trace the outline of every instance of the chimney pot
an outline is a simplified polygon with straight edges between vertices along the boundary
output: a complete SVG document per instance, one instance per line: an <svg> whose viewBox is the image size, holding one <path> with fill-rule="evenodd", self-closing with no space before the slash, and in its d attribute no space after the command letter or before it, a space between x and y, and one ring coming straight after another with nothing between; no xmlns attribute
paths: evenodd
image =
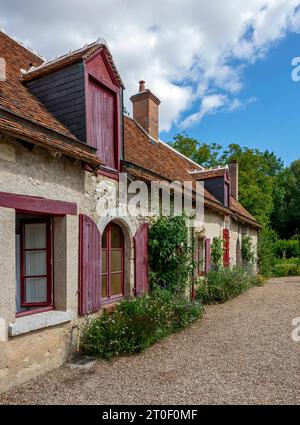
<svg viewBox="0 0 300 425"><path fill-rule="evenodd" d="M145 81L141 80L140 82L139 80L139 92L141 92L145 91Z"/></svg>

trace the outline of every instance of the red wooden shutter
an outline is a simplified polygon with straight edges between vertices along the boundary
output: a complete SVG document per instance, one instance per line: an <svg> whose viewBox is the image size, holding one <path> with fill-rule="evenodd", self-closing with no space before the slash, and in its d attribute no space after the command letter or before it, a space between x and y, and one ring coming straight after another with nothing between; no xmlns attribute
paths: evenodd
<svg viewBox="0 0 300 425"><path fill-rule="evenodd" d="M211 267L211 240L207 238L206 240L205 238L205 273L208 273L210 271Z"/></svg>
<svg viewBox="0 0 300 425"><path fill-rule="evenodd" d="M95 222L89 217L85 215L80 215L79 238L80 245L79 256L79 314L82 315L98 311L100 307L101 299L101 234Z"/></svg>
<svg viewBox="0 0 300 425"><path fill-rule="evenodd" d="M89 90L90 90L91 114L91 120L90 125L91 137L90 144L96 148L97 148L97 154L104 162L107 167L114 169L116 168L115 139L115 97L113 93L98 85L90 81Z"/></svg>
<svg viewBox="0 0 300 425"><path fill-rule="evenodd" d="M224 249L223 256L223 263L224 267L228 267L230 264L230 239L229 230L227 229L223 229L223 251Z"/></svg>
<svg viewBox="0 0 300 425"><path fill-rule="evenodd" d="M140 295L148 293L148 232L148 224L144 222L139 228L136 233L134 238L135 248L135 295Z"/></svg>

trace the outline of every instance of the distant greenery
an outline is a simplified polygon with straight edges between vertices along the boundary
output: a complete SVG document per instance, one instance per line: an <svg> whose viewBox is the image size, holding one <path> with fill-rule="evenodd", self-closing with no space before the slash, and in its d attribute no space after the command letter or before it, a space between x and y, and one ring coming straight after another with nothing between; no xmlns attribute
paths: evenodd
<svg viewBox="0 0 300 425"><path fill-rule="evenodd" d="M300 276L300 258L291 258L287 259L281 259L277 260L275 265L273 266L272 271L272 275L275 276L281 277L288 276Z"/></svg>
<svg viewBox="0 0 300 425"><path fill-rule="evenodd" d="M275 243L274 248L276 256L283 259L288 258L300 257L300 245L299 240L277 240Z"/></svg>
<svg viewBox="0 0 300 425"><path fill-rule="evenodd" d="M162 338L172 333L180 330L188 326L201 316L203 310L201 302L192 302L186 296L172 295L169 291L156 288L150 296L146 296L124 300L117 304L113 312L104 312L102 315L91 320L84 333L82 344L82 349L85 354L102 358L107 359L123 354L131 354L140 352Z"/></svg>
<svg viewBox="0 0 300 425"><path fill-rule="evenodd" d="M264 282L264 278L253 273L248 268L236 266L231 268L223 268L219 270L209 272L205 278L201 280L196 289L196 299L204 304L209 304L222 303L230 299L235 297L243 292L253 286L261 286Z"/></svg>

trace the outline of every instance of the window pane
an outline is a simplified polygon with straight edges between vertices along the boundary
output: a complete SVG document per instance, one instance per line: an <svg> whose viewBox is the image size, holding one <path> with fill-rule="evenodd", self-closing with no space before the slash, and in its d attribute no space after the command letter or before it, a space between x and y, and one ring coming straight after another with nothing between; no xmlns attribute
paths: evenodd
<svg viewBox="0 0 300 425"><path fill-rule="evenodd" d="M112 224L111 227L111 247L114 248L121 248L122 244L122 232L120 227L114 224Z"/></svg>
<svg viewBox="0 0 300 425"><path fill-rule="evenodd" d="M102 239L102 246L103 248L107 248L107 228L106 228L103 234Z"/></svg>
<svg viewBox="0 0 300 425"><path fill-rule="evenodd" d="M105 298L107 297L107 275L102 275L102 297Z"/></svg>
<svg viewBox="0 0 300 425"><path fill-rule="evenodd" d="M102 250L102 273L106 273L107 271L107 252L106 250Z"/></svg>
<svg viewBox="0 0 300 425"><path fill-rule="evenodd" d="M111 271L113 272L118 271L122 271L122 252L120 251L112 251L111 254Z"/></svg>
<svg viewBox="0 0 300 425"><path fill-rule="evenodd" d="M47 256L45 251L28 251L26 252L25 253L25 275L28 276L46 275L47 273L46 258Z"/></svg>
<svg viewBox="0 0 300 425"><path fill-rule="evenodd" d="M111 274L111 292L113 296L116 295L122 294L123 293L122 282L122 275L121 273Z"/></svg>
<svg viewBox="0 0 300 425"><path fill-rule="evenodd" d="M45 249L46 247L46 223L34 223L30 224L25 224L25 249Z"/></svg>
<svg viewBox="0 0 300 425"><path fill-rule="evenodd" d="M27 303L47 302L47 278L27 278L25 280L26 302Z"/></svg>

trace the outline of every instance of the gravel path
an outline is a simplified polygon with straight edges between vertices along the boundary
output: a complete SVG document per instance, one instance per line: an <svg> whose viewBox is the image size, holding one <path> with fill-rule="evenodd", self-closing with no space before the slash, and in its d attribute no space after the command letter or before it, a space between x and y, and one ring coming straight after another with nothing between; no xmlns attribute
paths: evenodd
<svg viewBox="0 0 300 425"><path fill-rule="evenodd" d="M233 300L221 305L207 306L204 317L187 330L171 336L137 356L119 358L111 362L98 361L95 366L86 371L62 367L0 396L0 404L112 404L217 404L300 404L300 342L293 342L291 335L293 318L300 317L300 277L287 279L273 279L263 287L255 287Z"/></svg>

